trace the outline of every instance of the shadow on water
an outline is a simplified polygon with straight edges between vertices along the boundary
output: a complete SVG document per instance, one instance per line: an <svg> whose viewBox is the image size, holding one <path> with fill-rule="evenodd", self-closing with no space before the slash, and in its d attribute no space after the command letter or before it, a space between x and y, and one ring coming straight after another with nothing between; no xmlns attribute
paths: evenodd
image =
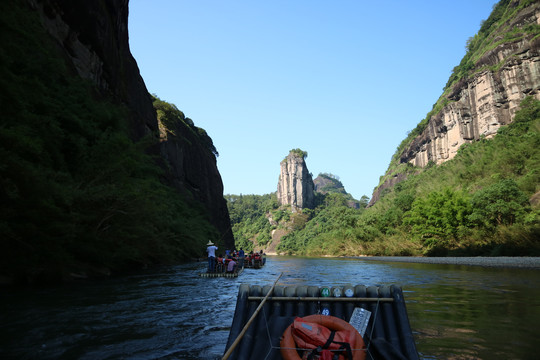
<svg viewBox="0 0 540 360"><path fill-rule="evenodd" d="M260 270L246 269L239 278L202 278L197 275L206 269L204 262L157 269L135 276L44 290L21 290L2 292L0 299L0 359L216 359L223 355L234 313L239 285L243 283L254 285L271 285L282 271L279 285L399 285L403 288L410 320L421 357L425 359L488 359L496 357L526 359L536 352L540 315L540 272L536 270L501 269L446 265L377 262L354 259L268 257L267 265Z"/></svg>

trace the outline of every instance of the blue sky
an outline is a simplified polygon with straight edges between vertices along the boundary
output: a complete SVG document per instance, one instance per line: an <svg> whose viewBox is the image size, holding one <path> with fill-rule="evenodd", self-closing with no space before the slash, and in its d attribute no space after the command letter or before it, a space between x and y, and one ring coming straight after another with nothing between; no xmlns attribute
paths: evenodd
<svg viewBox="0 0 540 360"><path fill-rule="evenodd" d="M488 19L496 0L389 0L385 1L251 0L130 0L129 24L130 46L148 90L176 106L208 133L219 153L218 166L224 185L224 194L267 194L276 191L281 162L291 149L300 148L308 153L306 164L314 178L320 173L331 173L339 178L348 192L358 199L363 195L371 196L399 144L426 115L440 96L453 68L458 65L465 53L466 40L478 32L482 20Z"/></svg>

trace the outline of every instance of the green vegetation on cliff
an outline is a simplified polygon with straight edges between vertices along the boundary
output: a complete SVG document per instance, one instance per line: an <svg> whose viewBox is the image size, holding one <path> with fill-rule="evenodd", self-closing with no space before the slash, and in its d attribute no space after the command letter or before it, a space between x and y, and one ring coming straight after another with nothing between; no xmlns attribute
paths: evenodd
<svg viewBox="0 0 540 360"><path fill-rule="evenodd" d="M288 218L289 213L282 210L278 210L278 205L275 193L266 195L225 195L231 220L231 224L235 239L235 245L237 249L243 248L245 251L257 250L261 247L265 247L271 240L271 232L274 228L267 217L268 213L276 222L280 221L284 215Z"/></svg>
<svg viewBox="0 0 540 360"><path fill-rule="evenodd" d="M39 16L22 2L3 3L0 7L0 151L0 276L30 280L56 280L70 273L87 274L101 274L143 266L152 263L171 262L191 255L198 239L207 239L214 231L201 207L187 202L176 191L160 182L162 171L146 150L157 143L156 135L137 142L131 141L126 109L98 93L90 83L74 75L50 38L41 27Z"/></svg>
<svg viewBox="0 0 540 360"><path fill-rule="evenodd" d="M523 0L519 1L501 0L493 6L493 10L487 20L483 21L478 33L468 39L466 46L467 51L458 66L454 67L440 97L428 113L407 136L396 149L385 175L381 177L379 185L391 176L406 171L406 167L399 163L400 157L407 146L425 130L431 118L439 113L445 106L449 104L452 92L458 89L480 71L490 70L495 72L516 55L508 55L503 59L498 59L497 64L488 64L489 52L502 45L514 43L525 37L534 39L540 37L540 24L529 24L525 26L517 26L515 21L518 13L536 2L536 0Z"/></svg>
<svg viewBox="0 0 540 360"><path fill-rule="evenodd" d="M291 154L296 155L296 156L305 160L306 159L308 155L307 151L304 151L299 148L295 148L290 150L289 155ZM285 160L288 158L286 157L283 159Z"/></svg>
<svg viewBox="0 0 540 360"><path fill-rule="evenodd" d="M522 0L518 2L507 0L502 0L493 6L493 10L488 19L482 22L481 27L477 34L469 38L466 45L467 53L461 61L459 65L454 68L444 90L450 90L453 85L468 77L473 73L484 69L487 64L481 63L481 58L487 53L495 48L499 45L517 41L528 35L536 36L540 35L540 24L530 24L524 27L516 26L513 27L509 25L509 20L514 20L518 12L536 2L536 0ZM504 61L494 66L497 67L501 65Z"/></svg>
<svg viewBox="0 0 540 360"><path fill-rule="evenodd" d="M184 113L173 104L167 102L160 99L157 95L153 94L152 96L154 109L156 110L158 122L160 129L170 133L178 137L182 137L182 134L176 132L180 127L180 129L191 132L198 140L202 144L218 158L219 154L213 143L212 139L208 135L204 129L195 126L193 120L188 117L185 117Z"/></svg>

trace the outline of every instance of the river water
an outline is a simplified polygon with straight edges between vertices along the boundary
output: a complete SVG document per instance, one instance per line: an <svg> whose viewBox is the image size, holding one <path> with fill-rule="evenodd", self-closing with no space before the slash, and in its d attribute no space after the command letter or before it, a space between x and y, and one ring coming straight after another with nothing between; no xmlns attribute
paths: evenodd
<svg viewBox="0 0 540 360"><path fill-rule="evenodd" d="M0 359L218 359L223 355L234 313L239 284L270 285L284 272L277 285L398 285L402 287L411 325L420 357L426 359L531 359L540 357L537 347L540 343L540 270L368 261L355 259L305 258L269 256L266 267L259 269L247 269L237 278L202 278L197 275L205 269L206 263L193 263L151 270L138 275L46 289L0 290Z"/></svg>

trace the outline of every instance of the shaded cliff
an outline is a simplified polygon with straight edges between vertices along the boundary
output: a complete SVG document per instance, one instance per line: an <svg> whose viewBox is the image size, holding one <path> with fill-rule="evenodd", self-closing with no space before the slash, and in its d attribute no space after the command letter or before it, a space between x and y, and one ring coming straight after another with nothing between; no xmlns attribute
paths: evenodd
<svg viewBox="0 0 540 360"><path fill-rule="evenodd" d="M291 205L292 210L307 208L313 208L315 200L314 191L314 184L311 175L308 170L304 158L308 155L297 148L297 151L291 150L287 157L280 163L280 173L277 191L277 198L280 205Z"/></svg>
<svg viewBox="0 0 540 360"><path fill-rule="evenodd" d="M128 0L120 0L74 3L68 0L30 1L41 15L46 30L57 40L61 50L80 76L90 80L102 91L114 97L127 106L130 112L132 137L137 140L146 135L158 131L158 123L151 99L129 47L128 36ZM230 228L228 212L223 195L223 186L216 162L215 154L204 143L212 140L205 134L200 136L200 130L193 125L189 126L178 120L174 138L162 133L160 151L165 161L166 177L167 181L181 192L201 202L211 214L212 223L218 228L224 241L230 246L234 243Z"/></svg>
<svg viewBox="0 0 540 360"><path fill-rule="evenodd" d="M132 136L137 139L158 129L156 117L151 100L135 60L130 52L128 38L128 0L86 1L75 2L68 0L29 0L28 2L39 15L46 30L56 41L58 51L65 59L67 64L81 77L92 81L102 93L126 105L129 110L129 116L132 123Z"/></svg>
<svg viewBox="0 0 540 360"><path fill-rule="evenodd" d="M0 3L0 109L1 113L0 134L0 230L3 238L0 251L0 283L16 279L29 282L101 275L141 267L154 263L170 263L200 253L209 238L227 244L233 243L221 179L216 164L217 152L206 132L184 118L174 124L167 124L174 134L162 133L152 101L129 49L127 28L128 0L76 2L63 0L13 0Z"/></svg>
<svg viewBox="0 0 540 360"><path fill-rule="evenodd" d="M455 67L443 94L427 117L412 131L410 136L402 142L395 155L383 180L372 194L371 205L379 198L383 190L406 178L402 170L398 170L398 164L411 164L422 169L431 163L440 164L453 158L463 144L495 136L499 128L511 123L521 101L528 95L540 99L540 6L540 2L516 1L499 1L489 19L484 22L478 34L468 40L468 52L459 66Z"/></svg>
<svg viewBox="0 0 540 360"><path fill-rule="evenodd" d="M204 129L195 126L192 120L187 117L173 105L168 104L158 99L154 99L154 106L157 111L159 126L161 159L166 169L166 182L174 187L187 198L192 199L203 204L210 215L212 224L219 229L220 238L216 239L223 243L228 248L234 248L234 240L230 223L230 219L226 201L223 196L223 184L217 167L216 158L218 153L211 139Z"/></svg>
<svg viewBox="0 0 540 360"><path fill-rule="evenodd" d="M130 111L132 136L137 140L143 136L158 130L158 123L152 102L135 61L129 49L128 34L128 0L120 0L74 3L68 0L49 0L47 1L32 1L40 11L43 22L48 32L57 39L64 49L64 55L69 59L80 76L91 80L102 90L124 103ZM211 215L212 222L220 231L221 239L231 246L234 242L230 228L228 211L223 196L223 186L216 162L216 152L212 151L213 146L205 146L212 141L203 130L178 120L174 137L161 133L160 153L165 161L166 176L167 182L185 195L192 197L203 204Z"/></svg>

